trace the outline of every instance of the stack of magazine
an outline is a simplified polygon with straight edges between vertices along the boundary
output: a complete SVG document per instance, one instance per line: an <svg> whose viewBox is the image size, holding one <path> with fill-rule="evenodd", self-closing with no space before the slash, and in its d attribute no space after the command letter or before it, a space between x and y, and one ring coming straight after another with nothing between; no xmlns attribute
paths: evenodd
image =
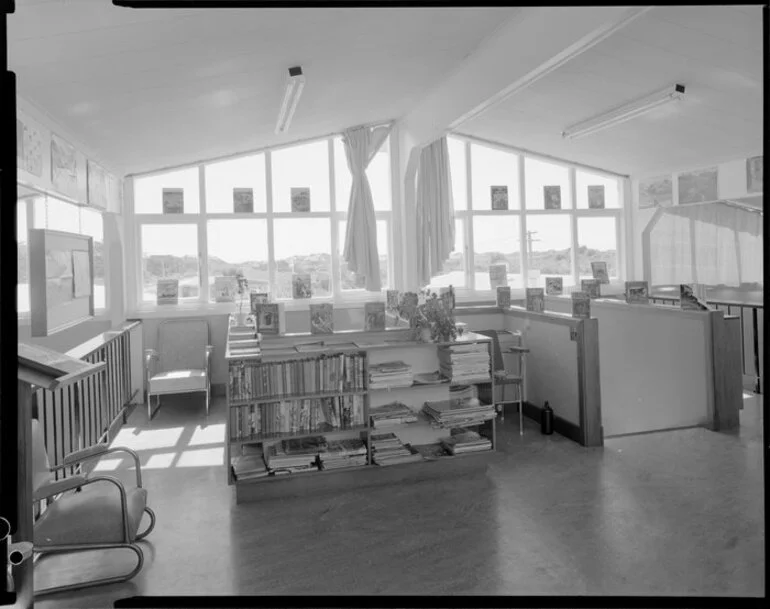
<svg viewBox="0 0 770 609"><path fill-rule="evenodd" d="M412 423L417 421L417 416L411 409L401 402L396 401L377 407L371 409L372 426L378 429L400 425L406 423Z"/></svg>
<svg viewBox="0 0 770 609"><path fill-rule="evenodd" d="M373 458L375 464L382 466L419 461L423 461L423 457L417 452L413 452L401 442L401 440L392 432L390 433L371 433L371 439Z"/></svg>
<svg viewBox="0 0 770 609"><path fill-rule="evenodd" d="M493 404L484 404L475 399L468 399L464 400L443 400L424 403L423 410L436 426L443 428L477 425L496 417L495 409Z"/></svg>
<svg viewBox="0 0 770 609"><path fill-rule="evenodd" d="M369 376L370 378L369 389L386 389L400 387L408 387L412 385L413 381L413 374L410 366L401 361L394 361L371 365L369 367Z"/></svg>
<svg viewBox="0 0 770 609"><path fill-rule="evenodd" d="M439 348L439 354L440 370L443 375L451 379L453 383L463 383L488 381L490 376L490 358L487 343L472 343L461 345L453 345Z"/></svg>
<svg viewBox="0 0 770 609"><path fill-rule="evenodd" d="M267 477L270 473L265 463L263 452L262 445L258 444L247 444L242 447L242 454L233 458L232 463L233 472L236 480L241 481Z"/></svg>
<svg viewBox="0 0 770 609"><path fill-rule="evenodd" d="M322 470L330 470L358 466L362 466L367 464L367 449L362 439L358 438L347 438L343 439L329 441L325 450L319 453L319 462Z"/></svg>
<svg viewBox="0 0 770 609"><path fill-rule="evenodd" d="M309 437L287 439L269 447L266 454L266 460L269 471L276 473L291 473L318 470L318 455L327 449L327 442L324 436L307 436Z"/></svg>
<svg viewBox="0 0 770 609"><path fill-rule="evenodd" d="M492 447L491 441L474 431L461 428L451 429L450 436L441 440L442 446L452 455L490 450Z"/></svg>

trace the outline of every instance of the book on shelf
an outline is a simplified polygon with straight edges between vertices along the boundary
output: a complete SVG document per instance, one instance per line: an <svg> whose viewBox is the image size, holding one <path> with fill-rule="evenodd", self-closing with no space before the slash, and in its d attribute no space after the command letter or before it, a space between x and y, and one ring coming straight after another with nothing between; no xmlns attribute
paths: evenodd
<svg viewBox="0 0 770 609"><path fill-rule="evenodd" d="M380 406L371 408L370 411L370 416L373 428L383 428L416 422L418 420L416 414L406 405L398 401L394 401Z"/></svg>
<svg viewBox="0 0 770 609"><path fill-rule="evenodd" d="M586 292L578 291L571 294L572 313L572 317L575 318L589 319L591 317L590 312L590 297Z"/></svg>
<svg viewBox="0 0 770 609"><path fill-rule="evenodd" d="M328 346L322 341L316 341L314 342L296 344L294 347L297 352L313 352L324 351L328 350Z"/></svg>
<svg viewBox="0 0 770 609"><path fill-rule="evenodd" d="M592 261L591 266L593 278L597 280L601 284L608 284L610 283L606 261Z"/></svg>
<svg viewBox="0 0 770 609"><path fill-rule="evenodd" d="M386 290L386 311L396 311L398 307L399 301L399 290Z"/></svg>
<svg viewBox="0 0 770 609"><path fill-rule="evenodd" d="M561 295L563 292L563 277L545 277L545 293L550 296L557 295Z"/></svg>
<svg viewBox="0 0 770 609"><path fill-rule="evenodd" d="M423 411L437 427L456 427L466 425L479 425L496 417L495 404L485 404L474 398L467 400L445 400L426 402L423 407Z"/></svg>
<svg viewBox="0 0 770 609"><path fill-rule="evenodd" d="M649 290L647 281L627 281L625 284L625 298L627 303L638 304L649 304Z"/></svg>
<svg viewBox="0 0 770 609"><path fill-rule="evenodd" d="M326 343L327 348L332 351L338 351L355 350L359 349L358 343L351 341L346 342L340 342Z"/></svg>
<svg viewBox="0 0 770 609"><path fill-rule="evenodd" d="M377 364L373 364L369 366L369 389L380 389L412 386L413 380L413 374L410 366L401 361L394 361Z"/></svg>
<svg viewBox="0 0 770 609"><path fill-rule="evenodd" d="M249 294L250 306L250 310L253 315L257 312L257 305L268 304L269 302L269 294L264 292L260 292L252 290Z"/></svg>
<svg viewBox="0 0 770 609"><path fill-rule="evenodd" d="M526 308L528 311L539 312L544 312L544 288L526 288Z"/></svg>
<svg viewBox="0 0 770 609"><path fill-rule="evenodd" d="M496 289L496 306L502 308L509 308L511 305L511 290L510 286L498 286Z"/></svg>
<svg viewBox="0 0 770 609"><path fill-rule="evenodd" d="M599 298L601 294L601 285L598 279L582 279L581 282L581 290L579 291L586 293L592 299Z"/></svg>
<svg viewBox="0 0 770 609"><path fill-rule="evenodd" d="M493 447L491 441L474 431L463 428L452 428L449 436L441 439L442 446L452 455L489 450Z"/></svg>
<svg viewBox="0 0 770 609"><path fill-rule="evenodd" d="M364 331L385 331L385 302L368 302L364 304L365 324Z"/></svg>
<svg viewBox="0 0 770 609"><path fill-rule="evenodd" d="M409 444L408 446L419 453L425 460L434 460L449 456L450 454L440 442L437 443L420 445Z"/></svg>
<svg viewBox="0 0 770 609"><path fill-rule="evenodd" d="M248 444L241 447L241 454L232 458L232 469L236 479L241 481L265 477L270 473L265 462L262 445L258 444Z"/></svg>
<svg viewBox="0 0 770 609"><path fill-rule="evenodd" d="M310 328L311 334L333 334L334 330L333 307L333 303L322 303L318 304L310 304L309 308L310 322Z"/></svg>
<svg viewBox="0 0 770 609"><path fill-rule="evenodd" d="M257 303L253 305L254 310L254 314L257 320L257 330L264 334L280 334L285 325L284 314L284 308L282 303Z"/></svg>
<svg viewBox="0 0 770 609"><path fill-rule="evenodd" d="M369 440L371 444L373 463L379 466L393 465L395 464L419 461L423 460L422 455L418 452L409 448L392 432L384 433L372 433Z"/></svg>
<svg viewBox="0 0 770 609"><path fill-rule="evenodd" d="M413 375L413 383L416 385L429 385L444 384L450 382L450 379L442 375L440 371L433 371L435 372L419 373Z"/></svg>

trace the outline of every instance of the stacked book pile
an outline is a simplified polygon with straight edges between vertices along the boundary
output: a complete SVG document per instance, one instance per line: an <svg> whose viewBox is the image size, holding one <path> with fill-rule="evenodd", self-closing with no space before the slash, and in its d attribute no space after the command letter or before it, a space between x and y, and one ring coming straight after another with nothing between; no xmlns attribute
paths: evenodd
<svg viewBox="0 0 770 609"><path fill-rule="evenodd" d="M242 447L242 454L233 458L232 463L233 472L236 480L242 481L266 477L270 474L265 462L263 452L262 445L258 444L247 444Z"/></svg>
<svg viewBox="0 0 770 609"><path fill-rule="evenodd" d="M390 427L407 423L412 423L417 421L417 416L411 409L404 404L396 401L371 409L372 427L379 429Z"/></svg>
<svg viewBox="0 0 770 609"><path fill-rule="evenodd" d="M382 466L419 461L423 460L422 455L407 448L395 434L391 432L389 433L376 433L371 434L371 438L373 461L377 465Z"/></svg>
<svg viewBox="0 0 770 609"><path fill-rule="evenodd" d="M440 371L446 377L451 378L453 383L468 383L489 381L490 375L490 359L487 343L472 343L474 344L452 345L439 348Z"/></svg>
<svg viewBox="0 0 770 609"><path fill-rule="evenodd" d="M329 470L357 466L362 466L367 464L367 450L363 440L356 438L348 438L344 439L329 441L326 450L321 452L319 456L319 461L322 470Z"/></svg>
<svg viewBox="0 0 770 609"><path fill-rule="evenodd" d="M412 385L413 381L413 374L410 366L401 361L394 361L371 365L369 367L370 389L386 389L400 387L408 387Z"/></svg>
<svg viewBox="0 0 770 609"><path fill-rule="evenodd" d="M325 436L311 436L307 437L287 439L269 447L266 460L268 468L273 473L293 473L307 471L318 470L318 460L319 454L327 449L328 445Z"/></svg>
<svg viewBox="0 0 770 609"><path fill-rule="evenodd" d="M423 411L433 422L437 426L443 428L477 425L489 420L494 419L496 415L494 405L480 403L477 398L462 400L446 400L430 402L426 402L423 407Z"/></svg>
<svg viewBox="0 0 770 609"><path fill-rule="evenodd" d="M441 440L442 446L452 455L490 450L492 448L491 441L474 431L460 428L450 430L451 435Z"/></svg>

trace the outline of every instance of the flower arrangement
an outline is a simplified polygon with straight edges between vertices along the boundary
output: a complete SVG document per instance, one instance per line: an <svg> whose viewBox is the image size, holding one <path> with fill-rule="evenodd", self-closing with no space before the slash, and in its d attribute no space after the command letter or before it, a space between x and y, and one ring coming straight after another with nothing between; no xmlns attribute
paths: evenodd
<svg viewBox="0 0 770 609"><path fill-rule="evenodd" d="M447 342L456 339L458 333L452 308L448 301L426 288L418 294L411 292L403 294L397 308L399 316L410 321L410 326L419 331L430 330L430 340Z"/></svg>

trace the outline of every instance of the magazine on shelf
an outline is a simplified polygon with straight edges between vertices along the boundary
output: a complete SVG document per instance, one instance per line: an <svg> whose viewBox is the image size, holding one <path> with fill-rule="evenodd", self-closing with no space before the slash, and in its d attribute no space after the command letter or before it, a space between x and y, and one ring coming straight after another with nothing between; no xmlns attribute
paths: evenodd
<svg viewBox="0 0 770 609"><path fill-rule="evenodd" d="M260 292L253 290L249 293L250 306L250 310L252 313L256 313L256 305L261 304L265 304L269 303L269 294L265 292Z"/></svg>
<svg viewBox="0 0 770 609"><path fill-rule="evenodd" d="M385 302L369 302L365 304L365 331L385 331Z"/></svg>
<svg viewBox="0 0 770 609"><path fill-rule="evenodd" d="M496 306L502 308L509 308L511 305L511 288L508 286L498 286L496 289Z"/></svg>
<svg viewBox="0 0 770 609"><path fill-rule="evenodd" d="M310 304L309 310L310 318L310 328L311 334L333 334L334 330L333 307L333 303L323 303L319 304Z"/></svg>
<svg viewBox="0 0 770 609"><path fill-rule="evenodd" d="M680 284L680 301L681 309L686 310L692 310L707 311L711 309L707 304L703 298L699 297L695 284Z"/></svg>
<svg viewBox="0 0 770 609"><path fill-rule="evenodd" d="M386 310L391 311L397 310L399 302L399 290L386 290Z"/></svg>
<svg viewBox="0 0 770 609"><path fill-rule="evenodd" d="M561 295L563 292L563 277L545 277L545 292L547 296Z"/></svg>
<svg viewBox="0 0 770 609"><path fill-rule="evenodd" d="M162 188L162 208L163 214L184 214L184 189L180 188Z"/></svg>
<svg viewBox="0 0 770 609"><path fill-rule="evenodd" d="M508 189L507 185L497 185L490 186L491 202L491 210L508 210Z"/></svg>
<svg viewBox="0 0 770 609"><path fill-rule="evenodd" d="M587 293L591 299L599 298L601 294L601 285L598 279L585 279L581 281L581 291Z"/></svg>
<svg viewBox="0 0 770 609"><path fill-rule="evenodd" d="M254 304L255 311L254 312L257 322L257 328L260 333L267 334L280 334L283 323L283 308L281 304L277 303Z"/></svg>
<svg viewBox="0 0 770 609"><path fill-rule="evenodd" d="M590 318L590 296L585 292L579 291L577 292L573 292L571 296L572 308L572 317L586 319Z"/></svg>
<svg viewBox="0 0 770 609"><path fill-rule="evenodd" d="M606 261L592 261L591 266L593 278L597 280L602 284L609 284L609 278Z"/></svg>
<svg viewBox="0 0 770 609"><path fill-rule="evenodd" d="M328 348L323 341L315 341L317 342L304 343L295 345L296 352L311 352L324 351L328 350Z"/></svg>
<svg viewBox="0 0 770 609"><path fill-rule="evenodd" d="M625 284L625 297L627 303L642 304L649 304L649 290L647 281L627 281Z"/></svg>
<svg viewBox="0 0 770 609"><path fill-rule="evenodd" d="M526 288L526 309L529 311L544 313L544 288Z"/></svg>
<svg viewBox="0 0 770 609"><path fill-rule="evenodd" d="M298 273L293 275L292 280L292 293L294 299L307 299L312 297L312 285L310 273Z"/></svg>
<svg viewBox="0 0 770 609"><path fill-rule="evenodd" d="M233 213L253 213L254 209L254 192L253 188L239 188L235 187L233 190Z"/></svg>
<svg viewBox="0 0 770 609"><path fill-rule="evenodd" d="M157 305L177 305L179 296L179 279L159 279L157 282Z"/></svg>
<svg viewBox="0 0 770 609"><path fill-rule="evenodd" d="M291 205L291 212L310 212L310 188L304 187L293 187L290 189Z"/></svg>

